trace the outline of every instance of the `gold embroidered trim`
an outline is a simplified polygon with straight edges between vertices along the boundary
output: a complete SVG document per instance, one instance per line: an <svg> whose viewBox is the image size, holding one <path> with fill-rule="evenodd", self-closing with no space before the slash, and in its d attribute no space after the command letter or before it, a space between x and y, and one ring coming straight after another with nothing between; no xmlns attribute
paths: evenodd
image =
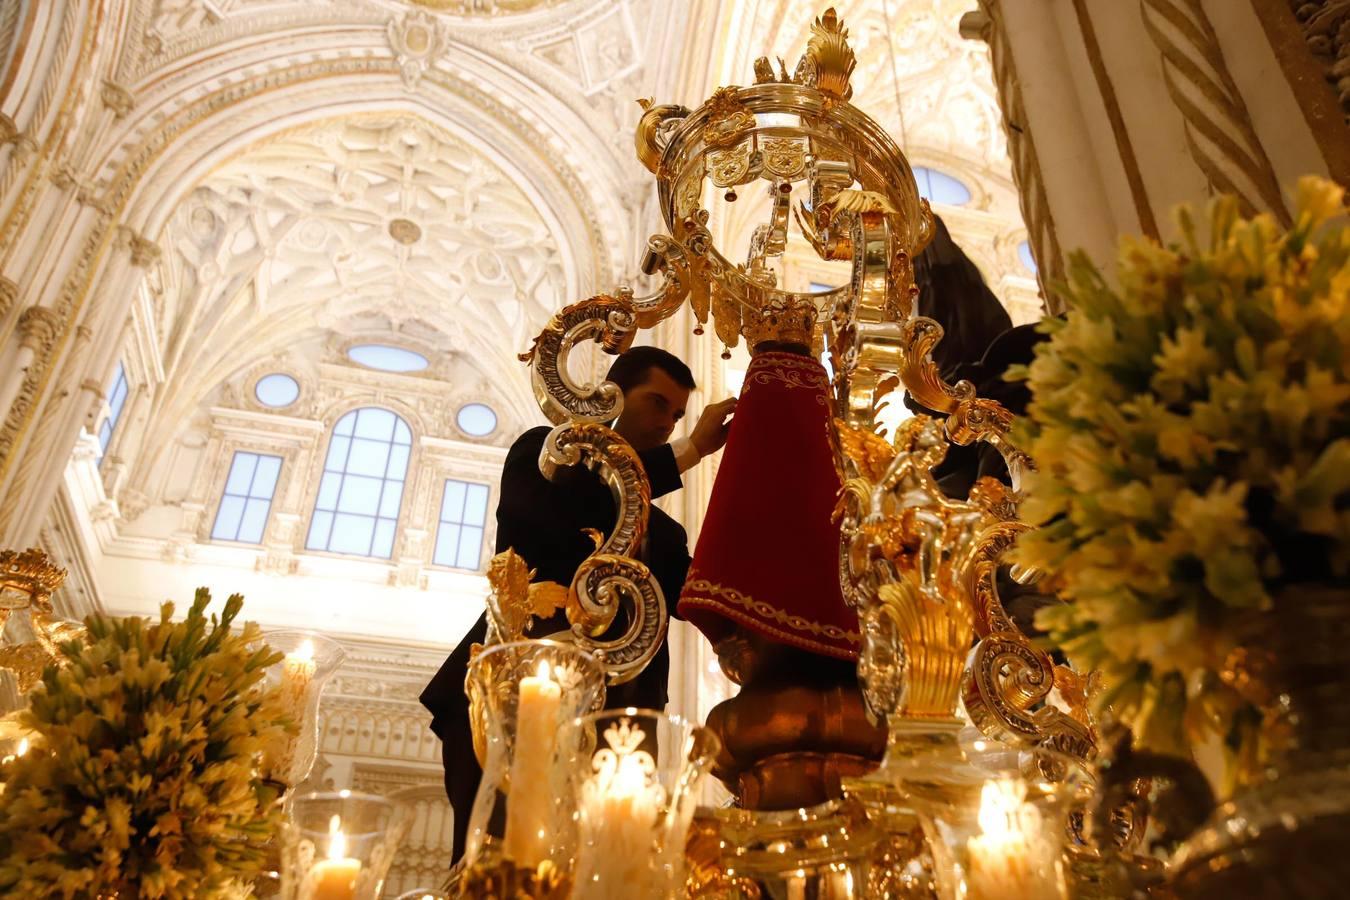
<svg viewBox="0 0 1350 900"><path fill-rule="evenodd" d="M859 632L845 630L841 627L811 621L799 616L793 616L765 601L759 601L735 589L700 578L690 578L685 585L684 591L699 591L749 610L762 619L767 619L799 632L805 632L838 641L842 640L854 645L860 645L861 639Z"/></svg>
<svg viewBox="0 0 1350 900"><path fill-rule="evenodd" d="M772 364L752 368L745 380L745 385L742 390L742 397L753 384L767 384L773 382L779 382L785 384L790 388L800 387L815 390L827 391L829 387L829 380L822 366L813 360L784 354L781 359L775 358ZM820 400L824 403L824 396Z"/></svg>

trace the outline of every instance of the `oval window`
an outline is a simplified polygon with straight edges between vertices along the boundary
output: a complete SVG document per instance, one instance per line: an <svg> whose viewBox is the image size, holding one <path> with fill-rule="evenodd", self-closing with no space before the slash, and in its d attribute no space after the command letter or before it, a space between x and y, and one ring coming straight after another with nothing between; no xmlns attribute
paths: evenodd
<svg viewBox="0 0 1350 900"><path fill-rule="evenodd" d="M1017 248L1017 255L1019 260L1026 269L1033 274L1038 273L1038 268L1028 241L1022 241Z"/></svg>
<svg viewBox="0 0 1350 900"><path fill-rule="evenodd" d="M462 407L458 412L456 421L460 429L466 434L477 437L482 437L490 434L497 428L497 417L494 411L486 405L479 403L470 403Z"/></svg>
<svg viewBox="0 0 1350 900"><path fill-rule="evenodd" d="M351 347L347 352L349 359L369 368L390 372L401 373L420 371L426 369L429 365L427 358L418 353L398 347L380 344L365 344Z"/></svg>
<svg viewBox="0 0 1350 900"><path fill-rule="evenodd" d="M300 389L298 382L290 376L282 373L272 373L259 378L255 385L255 395L258 401L267 407L280 408L291 405L299 397Z"/></svg>

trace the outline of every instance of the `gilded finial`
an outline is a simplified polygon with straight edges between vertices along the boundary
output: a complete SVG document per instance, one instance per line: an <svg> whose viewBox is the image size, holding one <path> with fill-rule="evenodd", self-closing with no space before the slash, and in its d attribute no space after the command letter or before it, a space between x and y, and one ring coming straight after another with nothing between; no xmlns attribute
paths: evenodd
<svg viewBox="0 0 1350 900"><path fill-rule="evenodd" d="M812 85L825 94L838 99L849 100L853 94L849 80L856 65L856 57L847 40L848 34L834 8L830 7L811 25L812 36L809 40L806 52L799 62L793 80L800 84Z"/></svg>

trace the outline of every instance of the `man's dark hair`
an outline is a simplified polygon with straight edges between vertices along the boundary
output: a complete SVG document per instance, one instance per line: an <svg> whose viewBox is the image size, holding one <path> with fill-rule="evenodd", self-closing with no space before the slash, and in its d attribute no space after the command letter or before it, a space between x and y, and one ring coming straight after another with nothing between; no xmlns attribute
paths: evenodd
<svg viewBox="0 0 1350 900"><path fill-rule="evenodd" d="M607 373L607 379L617 384L625 393L647 381L651 368L657 368L663 371L677 384L692 391L697 386L688 366L674 355L662 349L651 346L638 346L630 349L617 357Z"/></svg>

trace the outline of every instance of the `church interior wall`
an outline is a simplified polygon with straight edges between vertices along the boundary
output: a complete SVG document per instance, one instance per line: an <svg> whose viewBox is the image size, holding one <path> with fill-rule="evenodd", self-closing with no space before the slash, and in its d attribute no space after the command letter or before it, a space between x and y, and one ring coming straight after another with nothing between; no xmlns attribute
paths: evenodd
<svg viewBox="0 0 1350 900"><path fill-rule="evenodd" d="M0 538L6 547L40 543L71 573L57 605L63 614L153 612L166 597L184 603L198 584L247 595L245 613L271 627L314 627L338 637L353 655L325 699L322 756L313 783L403 793L417 805L416 847L393 884L413 887L445 850L450 834L436 748L416 693L484 606L482 569L434 563L442 485L450 478L489 486L483 548L490 547L499 466L515 433L540 421L519 353L557 307L632 282L648 236L663 229L650 178L631 155L638 96L696 105L718 84L749 82L755 56L787 56L802 45L816 6L788 0L542 0L517 13L484 1L438 12L410 0L257 3L250 0L21 0L0 12ZM1061 270L1060 246L1108 262L1119 233L1169 232L1165 209L1213 193L1142 6L1108 0L852 0L838 4L859 54L856 103L884 123L917 165L957 179L970 199L933 205L1018 325L1044 311L1041 284ZM306 549L334 423L353 409L393 409L410 427L410 465L390 558L375 560ZM1285 195L1296 176L1331 168L1251 4L1200 0L1183 6L1207 14L1222 61L1250 117L1246 125ZM265 529L256 545L215 541L211 532L236 451L283 458ZM703 639L684 623L672 624L672 708L698 720L731 689ZM746 358L694 333L685 311L642 338L685 357L699 383L692 409L725 396ZM659 504L686 525L693 545L716 472L716 459L688 474L685 490ZM359 341L393 345L429 359L424 373L382 373L353 364L346 353ZM754 200L719 207L719 245L745 247L756 220ZM793 290L838 278L838 272L803 253L789 253L779 277ZM256 400L257 379L274 372L295 378L299 398L282 410ZM123 365L128 395L106 450L96 436L109 414L110 374ZM489 404L498 420L491 435L467 435L454 421L465 403ZM596 378L608 361L599 355L577 362ZM436 148L419 162L408 141ZM1040 270L1022 258L1029 241ZM424 186L447 187L434 203Z"/></svg>

